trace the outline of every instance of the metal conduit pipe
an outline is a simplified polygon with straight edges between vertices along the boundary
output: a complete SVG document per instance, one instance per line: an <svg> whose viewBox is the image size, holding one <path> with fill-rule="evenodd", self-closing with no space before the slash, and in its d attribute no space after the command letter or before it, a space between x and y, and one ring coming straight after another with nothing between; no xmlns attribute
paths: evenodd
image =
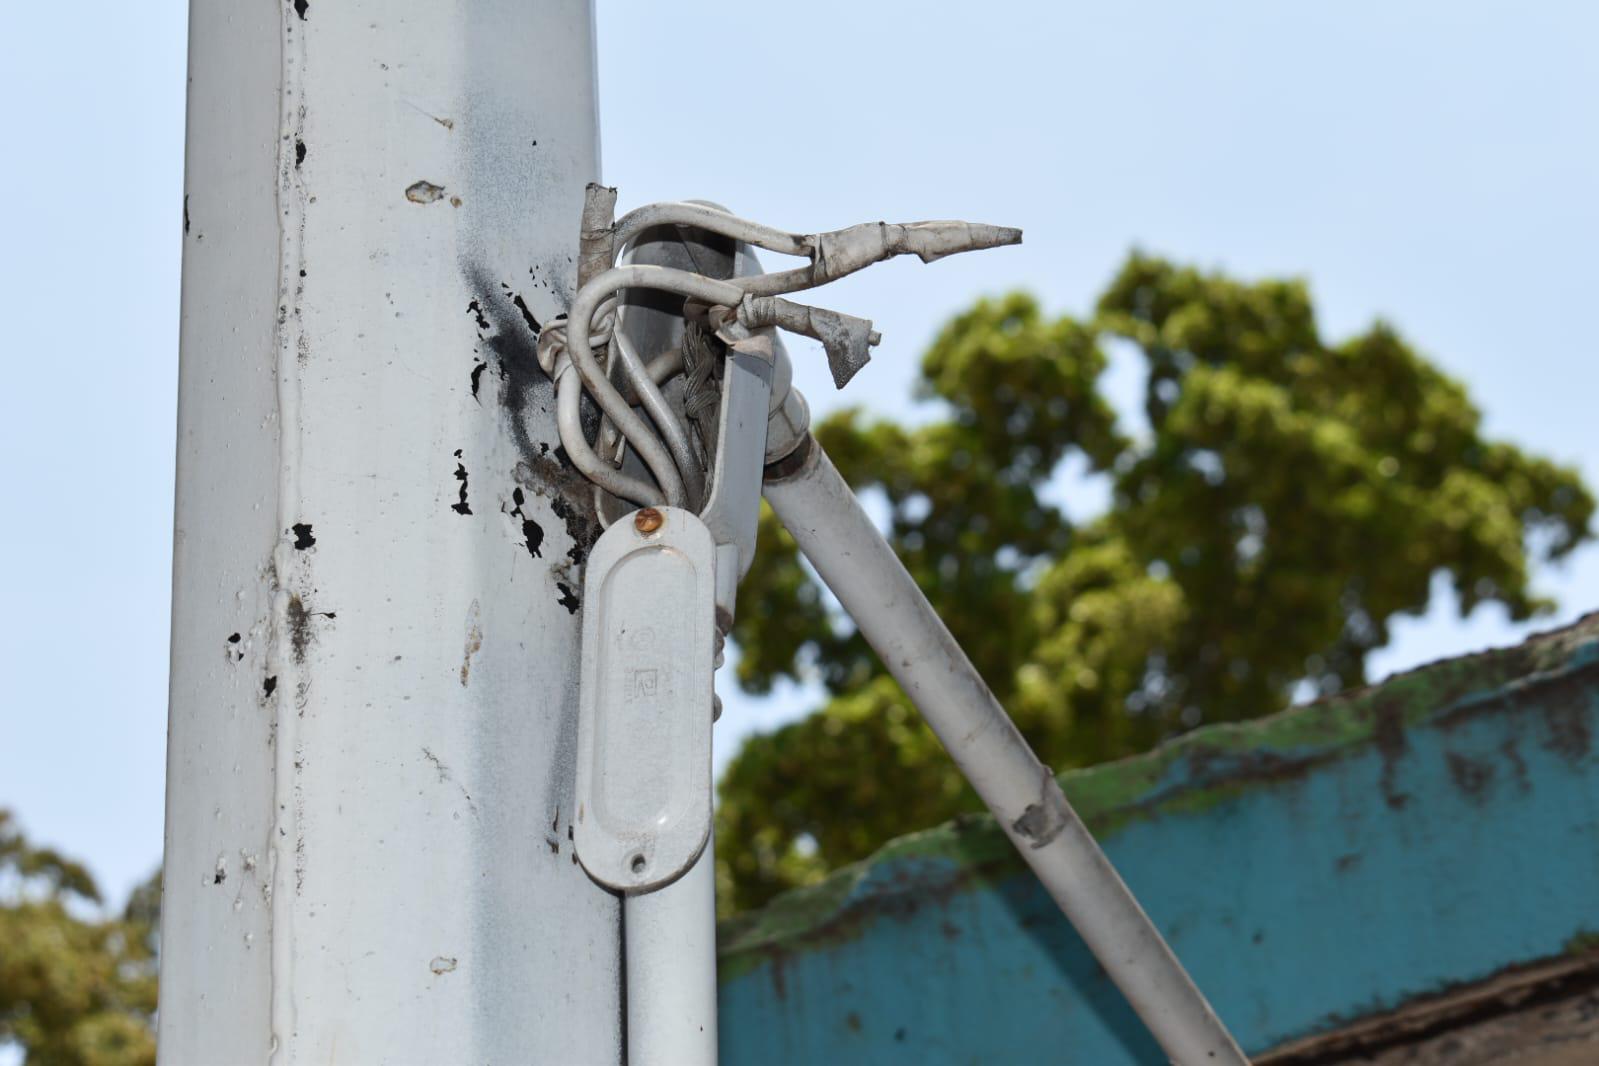
<svg viewBox="0 0 1599 1066"><path fill-rule="evenodd" d="M716 1066L718 1054L714 871L714 844L708 840L697 861L680 879L655 891L624 896L624 959L626 978L627 1066Z"/></svg>
<svg viewBox="0 0 1599 1066"><path fill-rule="evenodd" d="M777 515L961 769L1024 858L1172 1061L1183 1066L1248 1066L1246 1058L1067 801L1051 771L1040 762L814 438L807 436L790 456L769 467L764 493Z"/></svg>

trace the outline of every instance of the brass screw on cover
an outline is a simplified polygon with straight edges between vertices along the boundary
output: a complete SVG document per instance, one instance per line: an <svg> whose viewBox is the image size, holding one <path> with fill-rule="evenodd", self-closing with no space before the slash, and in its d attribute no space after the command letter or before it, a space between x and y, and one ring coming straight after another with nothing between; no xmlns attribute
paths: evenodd
<svg viewBox="0 0 1599 1066"><path fill-rule="evenodd" d="M659 510L652 507L647 507L635 512L634 522L636 530L642 534L652 533L659 529L663 523L664 517Z"/></svg>

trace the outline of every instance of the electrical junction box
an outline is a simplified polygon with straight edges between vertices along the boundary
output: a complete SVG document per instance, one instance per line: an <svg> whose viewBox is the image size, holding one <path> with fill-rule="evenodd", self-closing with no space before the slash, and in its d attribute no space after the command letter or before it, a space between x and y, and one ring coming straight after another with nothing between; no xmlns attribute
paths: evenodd
<svg viewBox="0 0 1599 1066"><path fill-rule="evenodd" d="M598 540L587 562L582 638L574 841L579 861L594 880L622 892L639 893L662 887L686 872L704 849L711 827L711 740L715 643L715 545L707 526L687 510L664 506L620 517Z"/></svg>

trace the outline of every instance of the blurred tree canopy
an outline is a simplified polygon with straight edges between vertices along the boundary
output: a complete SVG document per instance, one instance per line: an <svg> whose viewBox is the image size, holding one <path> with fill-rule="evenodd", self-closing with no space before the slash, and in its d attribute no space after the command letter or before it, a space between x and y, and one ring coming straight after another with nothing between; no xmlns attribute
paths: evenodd
<svg viewBox="0 0 1599 1066"><path fill-rule="evenodd" d="M887 500L889 540L1041 757L1058 770L1132 754L1197 724L1250 718L1284 708L1298 691L1328 694L1364 683L1366 654L1388 642L1391 619L1427 608L1434 574L1448 574L1464 612L1492 600L1522 620L1552 606L1529 586L1532 565L1565 555L1589 536L1595 501L1575 472L1483 435L1481 414L1463 389L1384 324L1334 346L1321 339L1305 285L1292 279L1248 283L1134 253L1103 293L1092 320L1047 317L1029 295L982 301L947 324L922 362L918 395L941 403L942 418L909 427L846 410L814 430L851 485ZM819 676L830 698L806 719L746 741L720 783L717 856L720 899L728 910L747 908L869 853L890 838L981 806L894 682L800 563L793 542L766 511L755 563L740 592L738 682L763 693L780 677ZM1101 387L1111 344L1134 350L1147 364L1146 431L1121 426ZM1111 480L1112 508L1077 526L1047 497L1047 485L1069 457Z"/></svg>
<svg viewBox="0 0 1599 1066"><path fill-rule="evenodd" d="M0 1047L19 1046L32 1066L146 1066L155 1062L155 1042L151 1022L156 1007L155 928L159 903L158 879L136 890L122 917L104 921L84 916L89 905L101 903L101 895L86 868L49 850L29 845L9 812L0 808Z"/></svg>

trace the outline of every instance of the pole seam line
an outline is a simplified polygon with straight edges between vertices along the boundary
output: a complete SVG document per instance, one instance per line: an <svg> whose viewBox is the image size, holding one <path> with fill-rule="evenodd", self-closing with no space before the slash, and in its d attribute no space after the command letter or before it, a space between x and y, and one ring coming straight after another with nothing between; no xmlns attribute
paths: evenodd
<svg viewBox="0 0 1599 1066"><path fill-rule="evenodd" d="M292 4L280 4L281 48L280 100L282 109L278 141L277 212L279 231L279 283L276 333L279 477L276 532L270 572L272 587L272 636L269 654L280 683L275 703L274 740L273 815L269 845L271 898L270 975L270 1062L274 1066L293 1061L294 1015L293 976L293 924L301 858L300 798L295 764L299 761L298 713L304 687L290 629L291 590L305 554L291 551L286 532L299 520L301 436L298 344L301 338L300 303L307 193L295 150L303 129L306 20L301 19Z"/></svg>

